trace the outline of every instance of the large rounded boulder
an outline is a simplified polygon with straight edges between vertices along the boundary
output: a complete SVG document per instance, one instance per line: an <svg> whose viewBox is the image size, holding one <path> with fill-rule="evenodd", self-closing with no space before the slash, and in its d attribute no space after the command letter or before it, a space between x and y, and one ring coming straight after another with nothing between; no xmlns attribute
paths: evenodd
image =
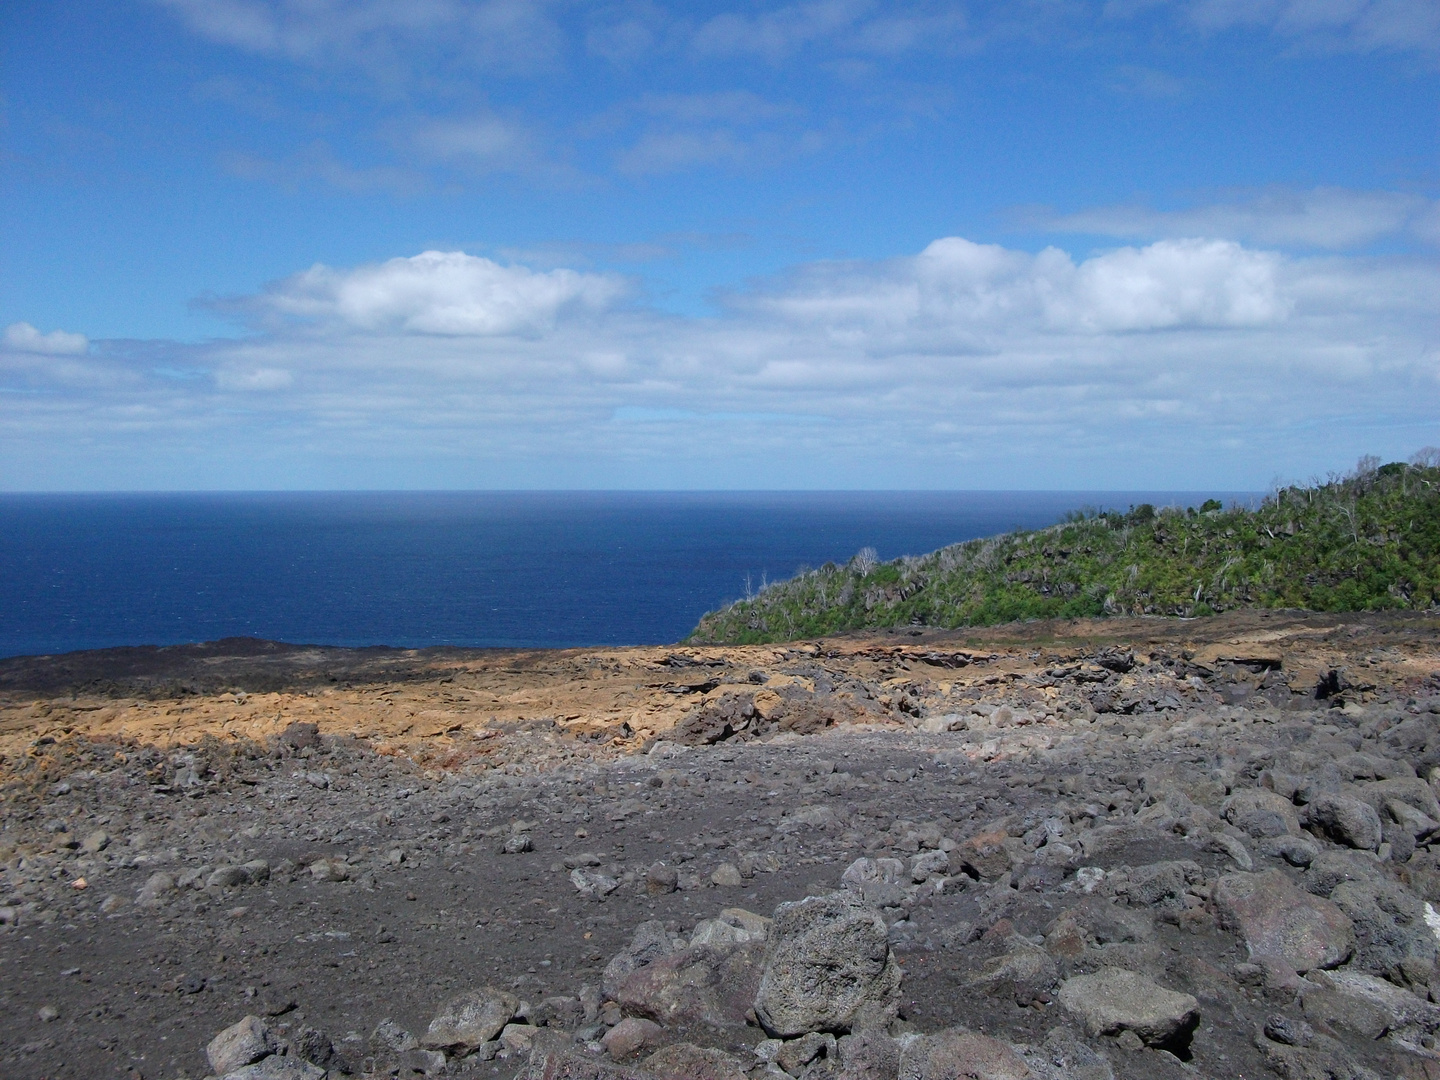
<svg viewBox="0 0 1440 1080"><path fill-rule="evenodd" d="M753 1008L757 1018L772 1035L790 1038L814 1031L844 1032L884 1026L896 1017L900 999L901 969L890 950L886 924L876 909L846 893L835 893L780 905L776 912L768 937L763 972Z"/></svg>

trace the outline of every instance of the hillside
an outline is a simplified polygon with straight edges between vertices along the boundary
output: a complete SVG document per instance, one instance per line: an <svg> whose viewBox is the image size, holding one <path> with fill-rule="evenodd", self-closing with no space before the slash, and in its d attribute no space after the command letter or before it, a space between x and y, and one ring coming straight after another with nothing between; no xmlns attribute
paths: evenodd
<svg viewBox="0 0 1440 1080"><path fill-rule="evenodd" d="M688 641L757 644L855 630L910 625L957 627L1035 618L1061 618L1118 614L1204 615L1241 607L1288 608L1334 611L1428 608L1440 604L1440 453L1427 449L1408 464L1364 459L1352 475L1277 491L1256 508L1224 507L1212 500L1199 507L1157 509L1145 503L1126 512L1079 512L1049 529L1016 532L949 546L926 555L879 563L868 548L843 565L830 564L770 585L757 595L703 616Z"/></svg>

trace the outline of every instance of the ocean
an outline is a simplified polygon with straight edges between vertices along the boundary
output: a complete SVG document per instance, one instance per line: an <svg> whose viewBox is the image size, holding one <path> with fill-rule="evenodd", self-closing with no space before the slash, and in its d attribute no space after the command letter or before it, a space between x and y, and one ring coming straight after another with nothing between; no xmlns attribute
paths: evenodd
<svg viewBox="0 0 1440 1080"><path fill-rule="evenodd" d="M0 494L0 656L47 654L124 645L188 643L238 636L330 645L550 647L669 643L686 636L702 614L805 567L844 561L862 547L874 547L883 560L1017 528L1043 528L1080 507L1125 508L1133 504L1196 505L1208 497L1253 503L1252 492L348 492L342 493Z"/></svg>

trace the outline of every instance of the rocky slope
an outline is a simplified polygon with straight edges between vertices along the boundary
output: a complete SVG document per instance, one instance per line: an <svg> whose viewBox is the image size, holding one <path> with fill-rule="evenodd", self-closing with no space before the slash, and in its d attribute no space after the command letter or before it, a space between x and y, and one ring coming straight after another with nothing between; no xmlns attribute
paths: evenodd
<svg viewBox="0 0 1440 1080"><path fill-rule="evenodd" d="M417 1075L645 1077L1439 1077L1435 904L1440 902L1440 808L1430 774L1440 761L1440 625L1428 618L1271 615L1184 622L1026 625L979 638L889 635L767 649L597 650L548 654L388 654L262 650L264 682L239 647L130 668L87 656L0 664L4 805L0 882L0 1073L8 1077Z"/></svg>

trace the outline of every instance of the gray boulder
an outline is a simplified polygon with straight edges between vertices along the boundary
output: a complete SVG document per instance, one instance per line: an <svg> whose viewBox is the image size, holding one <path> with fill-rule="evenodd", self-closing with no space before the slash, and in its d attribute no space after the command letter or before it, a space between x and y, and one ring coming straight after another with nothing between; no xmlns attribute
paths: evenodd
<svg viewBox="0 0 1440 1080"><path fill-rule="evenodd" d="M1435 1031L1440 1024L1440 1008L1382 979L1359 972L1345 971L1330 973L1317 983L1307 982L1301 999L1305 1016L1324 1027L1344 1029L1371 1040L1390 1034L1417 1040Z"/></svg>
<svg viewBox="0 0 1440 1080"><path fill-rule="evenodd" d="M684 947L684 941L673 938L659 920L650 920L637 926L629 945L609 961L602 975L601 989L608 998L615 999L626 979L636 971Z"/></svg>
<svg viewBox="0 0 1440 1080"><path fill-rule="evenodd" d="M429 1025L421 1041L424 1048L437 1050L458 1049L467 1052L478 1048L496 1037L515 1014L519 1004L517 999L504 991L488 986L458 994L446 1001Z"/></svg>
<svg viewBox="0 0 1440 1080"><path fill-rule="evenodd" d="M1322 794L1308 805L1308 822L1311 829L1337 843L1361 850L1372 851L1378 849L1382 839L1382 823L1375 809L1360 800L1337 794Z"/></svg>
<svg viewBox="0 0 1440 1080"><path fill-rule="evenodd" d="M222 1031L213 1038L206 1048L207 1058L214 1073L224 1075L275 1053L278 1048L278 1041L267 1024L257 1016L247 1015L243 1019Z"/></svg>
<svg viewBox="0 0 1440 1080"><path fill-rule="evenodd" d="M719 950L703 944L673 952L631 972L617 988L612 996L627 1015L649 1019L666 1025L701 1024L716 1028L742 1028L759 987L765 948L764 941L754 940L740 945L730 944Z"/></svg>
<svg viewBox="0 0 1440 1080"><path fill-rule="evenodd" d="M1062 983L1058 994L1061 1005L1081 1022L1092 1037L1132 1032L1147 1046L1169 1047L1187 1044L1199 1021L1198 1003L1194 997L1165 989L1142 975L1120 968L1109 968L1093 974L1076 976Z"/></svg>
<svg viewBox="0 0 1440 1080"><path fill-rule="evenodd" d="M259 1061L224 1074L221 1080L324 1080L327 1074L326 1070L300 1058L269 1056Z"/></svg>
<svg viewBox="0 0 1440 1080"><path fill-rule="evenodd" d="M1019 1006L1024 1007L1036 1002L1048 1002L1050 993L1058 979L1058 966L1047 952L1019 934L1007 938L1005 953L987 962L980 974L968 980L967 986L993 995L1009 997Z"/></svg>
<svg viewBox="0 0 1440 1080"><path fill-rule="evenodd" d="M745 1071L737 1059L721 1050L701 1047L687 1042L680 1042L666 1047L647 1057L643 1063L646 1074L661 1080L745 1080Z"/></svg>
<svg viewBox="0 0 1440 1080"><path fill-rule="evenodd" d="M1275 837L1299 832L1299 815L1291 801L1263 787L1237 791L1222 804L1221 816L1231 824L1254 838Z"/></svg>
<svg viewBox="0 0 1440 1080"><path fill-rule="evenodd" d="M1219 878L1214 889L1214 899L1223 926L1242 935L1252 958L1269 956L1283 961L1298 972L1338 966L1354 953L1355 939L1351 921L1334 903L1300 890L1279 870L1258 874L1236 873Z"/></svg>
<svg viewBox="0 0 1440 1080"><path fill-rule="evenodd" d="M842 1076L848 1080L897 1080L901 1048L900 1044L883 1031L870 1030L843 1036L837 1041L837 1054Z"/></svg>
<svg viewBox="0 0 1440 1080"><path fill-rule="evenodd" d="M770 1034L788 1038L814 1031L842 1032L886 1025L898 1014L901 970L889 948L887 926L878 911L847 893L834 893L780 905L776 912L766 946L764 969L754 1003L755 1015Z"/></svg>
<svg viewBox="0 0 1440 1080"><path fill-rule="evenodd" d="M1203 869L1194 861L1182 860L1150 864L1131 869L1125 891L1127 902L1131 905L1148 908L1174 908L1182 906L1190 886L1203 884L1205 879Z"/></svg>
<svg viewBox="0 0 1440 1080"><path fill-rule="evenodd" d="M1368 881L1383 876L1377 861L1371 856L1349 851L1331 849L1322 852L1312 859L1302 880L1305 888L1317 896L1329 897L1337 886L1346 881Z"/></svg>
<svg viewBox="0 0 1440 1080"><path fill-rule="evenodd" d="M948 1029L929 1036L915 1038L907 1044L901 1054L898 1072L899 1080L1032 1080L1034 1074L1024 1060L1007 1045L985 1035L961 1029Z"/></svg>
<svg viewBox="0 0 1440 1080"><path fill-rule="evenodd" d="M1352 921L1356 938L1356 953L1350 967L1403 984L1427 982L1437 954L1436 938L1425 920L1423 902L1409 890L1391 880L1377 879L1345 882L1333 889L1331 899Z"/></svg>

